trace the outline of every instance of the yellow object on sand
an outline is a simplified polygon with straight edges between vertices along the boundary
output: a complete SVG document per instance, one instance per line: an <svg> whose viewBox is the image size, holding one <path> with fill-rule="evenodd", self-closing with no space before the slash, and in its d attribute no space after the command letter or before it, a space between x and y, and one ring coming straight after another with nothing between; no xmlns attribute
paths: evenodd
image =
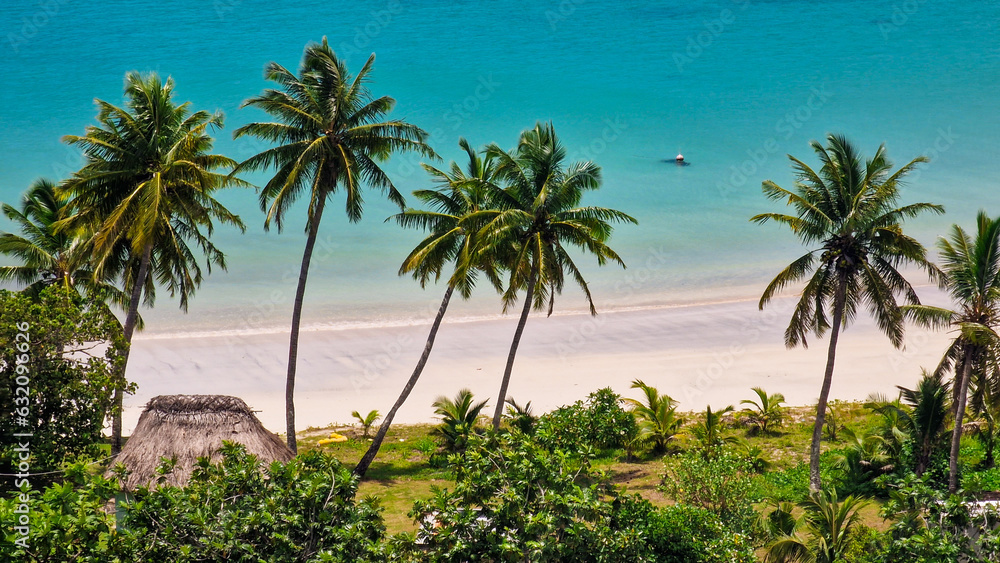
<svg viewBox="0 0 1000 563"><path fill-rule="evenodd" d="M327 444L344 442L348 441L347 437L337 433L331 433L329 439L323 439L318 441L318 445L322 446Z"/></svg>

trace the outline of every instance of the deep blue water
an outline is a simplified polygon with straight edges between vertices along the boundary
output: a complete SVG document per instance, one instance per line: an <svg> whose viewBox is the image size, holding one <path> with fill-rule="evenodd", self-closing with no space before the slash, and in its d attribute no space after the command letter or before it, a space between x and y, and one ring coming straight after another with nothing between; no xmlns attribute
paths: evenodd
<svg viewBox="0 0 1000 563"><path fill-rule="evenodd" d="M305 44L325 36L352 69L359 68L371 52L377 53L372 93L397 98L395 115L431 131L433 146L446 160L459 157L458 138L513 147L521 130L550 119L574 158L594 160L603 167L604 186L586 201L625 210L640 219L640 227L620 227L611 241L631 268L599 270L583 257L599 307L631 307L751 296L800 249L788 231L748 224L751 214L776 208L759 193L762 179L792 184L786 152L815 164L808 142L833 131L847 134L870 155L882 141L898 165L920 154L932 157L904 190L904 200L944 203L948 215L916 219L907 228L928 245L952 223L970 224L977 208L998 214L996 161L1000 155L1000 6L988 0L946 1L692 0L684 3L574 0L530 2L267 2L230 0L166 2L5 2L0 9L0 50L3 69L0 93L0 201L14 202L35 177L63 178L79 165L79 155L59 141L63 134L80 134L95 116L94 97L120 104L124 72L134 69L173 76L178 99L226 114L226 128L218 134L217 151L241 160L262 148L249 140L232 141L231 130L264 115L238 105L267 86L261 68L270 60L295 69ZM328 209L307 295L307 323L388 322L424 317L441 290L422 291L412 280L396 278L397 264L421 235L382 222L394 209L371 192L363 222L348 225L339 199ZM220 228L214 240L229 255L230 271L211 274L183 318L164 294L149 317L151 331L193 329L236 330L286 325L303 241L301 208L284 233L264 233L254 194L246 190L221 196L249 224L245 235ZM386 168L403 193L429 185L415 158L392 160ZM499 300L484 291L456 315L497 314ZM585 305L579 291L569 288L556 307L576 311ZM679 168L669 160L682 151L692 165Z"/></svg>

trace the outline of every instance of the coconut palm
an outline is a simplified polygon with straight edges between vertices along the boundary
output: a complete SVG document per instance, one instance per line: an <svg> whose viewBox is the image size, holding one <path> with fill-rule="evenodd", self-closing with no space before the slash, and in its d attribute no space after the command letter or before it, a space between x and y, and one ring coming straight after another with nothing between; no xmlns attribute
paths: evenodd
<svg viewBox="0 0 1000 563"><path fill-rule="evenodd" d="M20 211L9 204L3 204L2 213L18 227L23 236L10 233L0 232L0 253L15 257L21 261L22 265L0 267L0 281L11 280L25 286L23 291L34 296L49 285L59 284L83 294L99 294L104 298L120 306L127 307L128 296L117 288L94 277L90 263L91 253L85 236L72 236L66 232L57 232L55 224L68 217L68 200L57 195L55 183L41 178L33 183L23 197Z"/></svg>
<svg viewBox="0 0 1000 563"><path fill-rule="evenodd" d="M56 223L57 230L66 229L73 234L92 233L93 275L100 279L125 265L123 284L130 293L123 329L126 341L130 343L137 324L139 302L153 303L154 280L165 286L171 295L178 295L183 311L204 277L191 244L205 253L208 273L214 265L226 269L224 255L210 241L215 221L245 229L240 219L212 197L217 189L246 183L215 171L231 169L236 163L225 156L209 154L213 141L208 129L223 127L222 113L191 112L188 103L176 104L173 100L173 80L162 81L156 74L142 75L132 71L126 75L125 108L99 100L98 126L88 126L83 136L66 135L64 141L83 150L86 164L56 190L59 197L69 197L73 215ZM122 389L116 390L115 411L112 427L112 453L120 452ZM126 350L122 369L124 373L129 354Z"/></svg>
<svg viewBox="0 0 1000 563"><path fill-rule="evenodd" d="M784 417L784 410L782 405L785 401L784 396L779 393L768 395L761 387L753 387L752 391L757 395L758 400L749 399L741 400L740 404L746 404L751 406L743 409L744 417L752 425L751 433L767 434L773 432L773 429L782 425Z"/></svg>
<svg viewBox="0 0 1000 563"><path fill-rule="evenodd" d="M839 502L835 491L812 493L808 499L798 505L804 510L804 515L796 526L801 532L781 536L767 548L765 563L834 563L840 561L849 547L851 530L861 523L859 511L865 506L865 502L850 496Z"/></svg>
<svg viewBox="0 0 1000 563"><path fill-rule="evenodd" d="M718 411L713 411L709 404L706 409L704 418L690 427L688 431L699 447L706 456L712 456L720 446L740 442L736 436L722 436L723 424L722 417L726 414L733 412L734 408L730 405Z"/></svg>
<svg viewBox="0 0 1000 563"><path fill-rule="evenodd" d="M488 156L496 159L497 176L507 187L492 186L491 194L497 208L470 214L463 223L479 229L486 252L514 249L506 266L510 273L503 299L504 313L515 304L519 292L524 291L524 304L510 349L493 419L494 428L499 429L504 404L516 353L531 308L540 309L547 307L551 316L555 295L562 292L567 272L584 292L592 315L597 314L587 282L566 249L572 245L596 256L599 266L611 260L625 268L624 262L606 243L612 232L612 223L638 223L635 219L620 211L599 207L579 207L584 191L599 189L601 179L600 168L592 162L566 163L566 150L558 140L552 124L540 124L522 133L516 150L510 153L491 143L486 150Z"/></svg>
<svg viewBox="0 0 1000 563"><path fill-rule="evenodd" d="M296 201L304 196L308 201L305 245L293 307L286 378L286 434L289 447L296 451L294 393L300 322L308 271L326 202L339 189L346 195L346 213L351 222L360 221L363 210L362 184L378 189L402 209L405 200L380 166L393 152L414 151L431 157L435 154L425 142L427 135L422 129L399 120L381 121L396 105L391 97L373 98L366 86L375 58L373 53L355 77L351 76L345 64L333 51L324 37L322 44L312 44L306 47L298 76L273 61L265 67L265 77L279 85L281 89L268 89L258 96L245 101L242 106L260 109L274 117L277 122L253 122L237 129L233 138L251 136L277 145L251 157L239 164L234 173L275 168L276 173L259 192L259 203L266 216L264 227L268 230L272 222L281 230L287 212Z"/></svg>
<svg viewBox="0 0 1000 563"><path fill-rule="evenodd" d="M977 214L977 231L974 239L958 225L953 225L950 236L939 239L938 246L942 265L944 283L957 306L955 310L924 305L905 308L907 316L924 326L954 329L957 335L947 350L937 370L940 375L952 370L955 374L953 386L954 398L952 409L954 424L949 461L949 491L954 492L957 487L957 462L970 383L977 376L982 381L989 372L995 372L1000 338L996 332L1000 324L1000 218L992 219L983 210Z"/></svg>
<svg viewBox="0 0 1000 563"><path fill-rule="evenodd" d="M468 157L467 169L463 170L456 162L452 162L449 171L444 171L427 164L422 165L437 185L437 189L415 191L413 195L429 206L430 210L409 209L390 218L405 227L421 227L431 231L405 259L399 271L399 275L410 274L425 288L429 281L438 281L447 263L454 263L454 268L421 355L411 375L393 406L388 412L369 448L354 470L354 474L363 477L378 452L396 414L416 384L429 358L438 331L455 289L466 299L470 297L476 282L478 273L482 272L499 292L502 286L492 257L479 251L476 233L460 226L461 220L468 214L488 207L484 186L492 182L495 169L491 157L481 158L463 137L458 143Z"/></svg>
<svg viewBox="0 0 1000 563"><path fill-rule="evenodd" d="M473 393L468 389L461 389L452 400L445 396L439 396L433 404L436 414L442 418L442 424L435 429L434 433L444 439L446 449L451 452L464 451L469 439L474 432L481 412L487 405L487 401L474 402Z"/></svg>
<svg viewBox="0 0 1000 563"><path fill-rule="evenodd" d="M788 284L807 279L785 333L786 346L806 345L806 334L812 330L818 338L830 330L830 339L825 373L819 396L810 452L810 489L815 492L820 488L819 453L826 408L832 381L839 332L857 316L859 308L865 306L894 346L901 347L903 335L903 316L897 301L900 296L911 304L919 303L916 293L897 268L904 264L917 265L933 275L937 269L927 260L925 248L902 231L901 221L927 211L942 213L942 206L926 203L918 203L897 207L902 179L926 158L916 158L894 172L882 146L866 162L846 137L830 134L825 147L815 140L811 144L822 165L818 173L800 160L789 155L796 177L794 190L787 190L768 180L761 186L768 199L786 202L794 208L796 214L766 213L753 216L750 221L762 224L770 220L785 225L806 245L819 245L791 263L770 282L759 301L761 310Z"/></svg>
<svg viewBox="0 0 1000 563"><path fill-rule="evenodd" d="M679 433L684 421L676 412L677 401L665 394L660 394L656 388L652 387L637 379L632 382L631 388L641 390L644 395L644 400L625 398L625 403L631 405L631 411L637 420L638 432L635 441L640 444L651 444L655 453L664 453L670 448Z"/></svg>

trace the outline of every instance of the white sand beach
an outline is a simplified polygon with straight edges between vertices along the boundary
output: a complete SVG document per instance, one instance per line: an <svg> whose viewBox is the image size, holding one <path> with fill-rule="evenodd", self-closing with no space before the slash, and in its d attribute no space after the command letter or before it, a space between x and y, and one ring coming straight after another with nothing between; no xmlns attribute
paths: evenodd
<svg viewBox="0 0 1000 563"><path fill-rule="evenodd" d="M681 410L702 410L708 404L721 407L751 396L750 386L762 386L769 392L782 392L792 406L810 404L817 399L829 341L810 339L810 348L785 349L782 338L794 300L782 297L761 313L753 300L601 313L597 315L531 316L516 361L509 392L520 404L530 400L537 413L577 400L606 385L627 396L632 379L641 379L678 399ZM138 382L138 393L126 398L125 432L132 430L146 401L159 394L223 394L239 396L255 409L265 426L278 433L284 429L284 388L288 333L246 335L137 337L128 369L129 379ZM306 331L302 333L296 391L297 428L351 422L351 410L387 412L410 374L424 344L431 319L427 325ZM433 398L469 387L479 399L495 399L516 322L514 318L449 323L446 316L427 367L395 421L403 423L433 422ZM912 386L923 368L936 366L949 335L908 327L905 350L896 350L865 315L840 336L832 398L851 400L863 399L873 392L896 395L895 385ZM945 302L944 296L932 291L926 300Z"/></svg>

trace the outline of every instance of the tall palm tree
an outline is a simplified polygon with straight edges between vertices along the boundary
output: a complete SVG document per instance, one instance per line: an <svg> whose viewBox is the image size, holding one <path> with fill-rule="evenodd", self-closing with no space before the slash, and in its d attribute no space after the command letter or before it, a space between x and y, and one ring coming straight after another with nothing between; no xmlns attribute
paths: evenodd
<svg viewBox="0 0 1000 563"><path fill-rule="evenodd" d="M2 211L5 216L20 228L22 235L0 232L0 254L6 254L20 259L22 265L0 267L0 281L11 280L25 286L23 291L35 296L48 285L58 284L74 289L79 293L93 294L98 293L116 304L127 306L127 296L117 288L94 277L90 264L91 253L85 237L73 236L66 232L57 232L55 224L68 216L68 200L56 194L56 185L50 181L41 179L33 183L23 197L20 211L9 204L3 204Z"/></svg>
<svg viewBox="0 0 1000 563"><path fill-rule="evenodd" d="M762 310L783 287L808 277L785 333L785 343L790 348L799 344L806 345L806 334L812 330L818 337L831 331L825 374L819 397L810 451L810 490L820 490L819 456L820 443L832 378L839 334L856 316L859 308L864 304L894 346L902 346L903 318L896 296L901 296L909 303L919 303L916 293L897 268L904 264L914 264L934 275L936 268L927 260L924 246L902 232L901 221L927 211L943 213L941 205L918 203L897 207L902 179L926 158L917 157L894 172L882 145L867 162L844 136L830 134L825 147L815 140L811 145L822 165L818 173L800 160L789 155L796 178L794 190L783 189L770 180L763 183L762 190L769 200L784 200L795 209L795 214L767 213L752 216L751 221L762 224L770 220L786 225L806 245L820 244L791 263L769 283L758 304Z"/></svg>
<svg viewBox="0 0 1000 563"><path fill-rule="evenodd" d="M236 163L225 156L209 154L214 141L207 131L223 127L222 113L191 112L187 103L177 104L173 101L173 80L162 82L156 74L142 75L133 71L126 75L125 108L99 100L98 126L88 126L83 136L67 135L63 141L83 149L86 164L57 190L59 197L69 197L73 215L56 223L56 229L91 233L94 274L98 279L128 263L122 275L130 294L123 328L126 341L130 343L138 320L138 308L145 292L145 303L152 306L154 279L166 287L171 295L179 295L181 309L186 311L189 299L204 278L191 244L195 245L205 254L208 273L214 264L225 269L225 256L210 241L215 221L245 229L240 219L212 197L219 188L246 184L216 170L232 168ZM122 389L115 390L115 414L112 426L112 454L120 452ZM128 360L128 351L124 352L123 373Z"/></svg>
<svg viewBox="0 0 1000 563"><path fill-rule="evenodd" d="M303 194L308 198L305 245L293 307L286 379L286 433L288 446L296 452L294 390L301 314L309 266L327 199L341 189L345 192L347 217L352 222L360 221L363 210L362 183L384 192L391 201L403 209L405 200L379 165L396 151L415 151L426 156L436 156L425 142L428 133L417 127L399 120L381 121L395 106L395 100L386 96L373 99L366 85L376 56L372 54L357 75L352 78L345 64L332 50L324 37L322 43L308 45L305 49L298 76L277 63L271 62L265 68L265 77L281 86L281 90L267 89L260 95L244 102L242 107L255 107L273 116L278 121L250 123L236 130L233 138L252 136L277 145L249 158L238 165L234 173L276 168L276 173L259 192L259 204L266 213L265 230L274 222L280 233L286 213Z"/></svg>
<svg viewBox="0 0 1000 563"><path fill-rule="evenodd" d="M1000 218L992 219L983 210L977 216L977 231L974 239L958 225L953 225L950 237L938 240L944 282L957 306L955 310L924 305L908 307L904 310L908 316L924 326L953 328L958 334L947 350L937 370L939 375L951 370L955 373L953 390L957 389L953 405L954 424L949 461L949 490L953 492L957 489L957 461L970 382L976 374L984 374L995 369L1000 338L997 333L1000 322Z"/></svg>
<svg viewBox="0 0 1000 563"><path fill-rule="evenodd" d="M499 429L507 390L517 349L531 308L541 309L547 306L551 316L555 295L561 293L567 272L585 293L592 316L597 314L586 280L567 251L567 244L596 255L599 266L610 260L626 267L619 255L605 244L613 231L612 223L638 223L634 218L620 211L601 207L578 207L585 191L598 189L601 181L600 168L591 161L566 164L566 150L558 140L552 124L538 125L522 133L516 150L511 154L491 143L485 151L497 161L497 176L506 186L503 190L494 185L492 191L497 208L470 214L463 223L480 228L484 246L488 249L504 248L513 249L507 268L510 274L503 300L505 312L516 303L518 292L525 291L524 303L509 353L493 419L494 428Z"/></svg>
<svg viewBox="0 0 1000 563"><path fill-rule="evenodd" d="M371 445L354 470L354 474L362 478L376 456L397 411L403 404L416 384L429 358L438 331L455 289L466 299L470 297L476 282L478 272L482 271L499 292L503 287L496 270L496 261L479 249L477 233L461 227L460 222L466 215L489 207L484 186L492 183L495 170L493 159L488 156L482 159L463 137L458 143L469 159L466 170L453 161L448 172L426 164L422 165L437 184L437 189L415 191L414 195L429 206L430 210L408 209L389 218L406 227L421 227L431 231L405 259L399 271L400 275L411 274L424 288L430 280L438 281L446 264L454 262L454 269L420 357L401 393L383 421Z"/></svg>

